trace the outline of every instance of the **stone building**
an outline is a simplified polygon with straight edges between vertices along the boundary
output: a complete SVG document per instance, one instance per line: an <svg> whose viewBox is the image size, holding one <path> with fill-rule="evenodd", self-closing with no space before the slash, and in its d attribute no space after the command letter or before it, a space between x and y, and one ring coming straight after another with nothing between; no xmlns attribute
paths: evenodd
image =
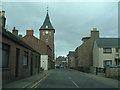
<svg viewBox="0 0 120 90"><path fill-rule="evenodd" d="M68 57L68 68L75 69L77 68L77 63L75 57L75 51L69 51L69 54L67 55Z"/></svg>
<svg viewBox="0 0 120 90"><path fill-rule="evenodd" d="M5 29L5 21L6 19L4 15L5 12L3 10L2 13L0 17L0 23L1 23L2 20L2 24L0 24L0 30L0 35L2 35L2 39L0 39L0 52L2 52L2 65L0 67L2 67L2 83L3 85L7 83L11 82L15 80L24 78L35 74L39 73L39 69L40 53L38 52L34 49L24 42L17 36L18 32L18 30L13 31L13 33L10 32Z"/></svg>
<svg viewBox="0 0 120 90"><path fill-rule="evenodd" d="M93 48L93 44L96 38L99 38L99 30L98 32L96 28L92 28L94 29L91 31L91 36L90 37L86 37L82 38L83 43L75 49L76 55L75 57L77 62L78 62L77 69L78 67L78 70L86 72L90 72L90 68L93 64L93 53L92 52Z"/></svg>

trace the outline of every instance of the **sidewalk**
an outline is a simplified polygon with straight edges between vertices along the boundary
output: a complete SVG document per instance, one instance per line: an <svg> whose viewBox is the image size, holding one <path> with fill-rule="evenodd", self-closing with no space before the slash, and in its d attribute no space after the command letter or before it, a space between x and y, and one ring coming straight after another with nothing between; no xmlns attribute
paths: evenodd
<svg viewBox="0 0 120 90"><path fill-rule="evenodd" d="M12 82L3 86L2 88L26 88L30 86L32 84L46 76L46 75L50 73L51 70L46 70L48 71L44 71L40 73L26 78Z"/></svg>
<svg viewBox="0 0 120 90"><path fill-rule="evenodd" d="M103 83L108 84L116 88L120 88L119 83L120 85L120 81L116 80L118 79L114 79L105 77L104 73L98 73L97 75L95 74L82 72L75 70L76 71L82 74L87 77L89 77L97 81L99 81Z"/></svg>
<svg viewBox="0 0 120 90"><path fill-rule="evenodd" d="M112 86L116 88L117 88L119 87L120 89L119 84L120 82L116 79L104 77L106 76L100 73L98 75L89 73L84 75L87 75L85 76L92 78L93 79L101 82Z"/></svg>

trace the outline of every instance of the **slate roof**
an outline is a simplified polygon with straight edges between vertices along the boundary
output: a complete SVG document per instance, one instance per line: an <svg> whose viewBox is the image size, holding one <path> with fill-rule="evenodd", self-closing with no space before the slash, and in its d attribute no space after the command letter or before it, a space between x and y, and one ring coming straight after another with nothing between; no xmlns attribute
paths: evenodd
<svg viewBox="0 0 120 90"><path fill-rule="evenodd" d="M97 40L96 38L96 42L98 46L99 47L103 47L114 48L118 48L119 47L120 49L120 38L98 38Z"/></svg>
<svg viewBox="0 0 120 90"><path fill-rule="evenodd" d="M38 53L41 54L35 50L23 41L21 39L10 32L5 30L4 28L2 31L2 35L10 39L16 43L28 49Z"/></svg>
<svg viewBox="0 0 120 90"><path fill-rule="evenodd" d="M69 51L68 57L69 56L75 56L75 51Z"/></svg>
<svg viewBox="0 0 120 90"><path fill-rule="evenodd" d="M49 30L50 28L50 30L53 29L54 29L50 21L50 19L47 11L47 14L43 24L40 29L44 30L43 29ZM46 24L48 27L49 28L46 28Z"/></svg>

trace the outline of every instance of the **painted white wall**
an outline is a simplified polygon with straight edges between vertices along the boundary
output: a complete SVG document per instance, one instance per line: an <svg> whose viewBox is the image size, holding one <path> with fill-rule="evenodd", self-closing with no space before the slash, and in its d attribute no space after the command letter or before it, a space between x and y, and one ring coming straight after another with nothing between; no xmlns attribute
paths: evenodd
<svg viewBox="0 0 120 90"><path fill-rule="evenodd" d="M48 70L48 55L41 55L41 67L45 69L43 70Z"/></svg>
<svg viewBox="0 0 120 90"><path fill-rule="evenodd" d="M97 67L104 68L103 64L104 60L112 60L112 64L117 64L115 63L116 53L116 48L112 48L112 53L111 54L107 54L103 53L103 48L98 47L96 41L95 42L93 48L93 67ZM120 49L118 50L120 51ZM120 52L118 53L120 54ZM108 48L109 48L109 47L108 46Z"/></svg>
<svg viewBox="0 0 120 90"><path fill-rule="evenodd" d="M107 54L103 53L103 48L99 48L100 55L99 59L100 63L100 67L104 68L102 67L104 67L103 64L104 60L112 60L112 64L115 64L115 57L116 57L115 53L116 55L115 48L112 48L112 53L111 54Z"/></svg>
<svg viewBox="0 0 120 90"><path fill-rule="evenodd" d="M112 48L112 53L111 54L107 54L103 53L103 48L99 48L95 42L93 49L93 66L96 67L104 68L103 64L104 60L112 60L112 64L115 64L115 60L116 54L115 48Z"/></svg>

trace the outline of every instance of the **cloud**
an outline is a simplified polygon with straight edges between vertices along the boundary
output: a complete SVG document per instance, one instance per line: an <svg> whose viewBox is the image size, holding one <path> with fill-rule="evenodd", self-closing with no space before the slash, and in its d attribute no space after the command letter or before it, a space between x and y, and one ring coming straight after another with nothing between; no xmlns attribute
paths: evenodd
<svg viewBox="0 0 120 90"><path fill-rule="evenodd" d="M94 27L98 28L99 31L100 29L100 36L105 37L103 36L117 37L118 31L118 6L117 2L13 2L5 2L4 5L4 9L6 12L7 22L8 26L8 30L11 31L13 26L17 26L15 27L20 31L18 32L24 35L25 35L26 30L33 28L35 32L35 37L36 35L39 39L39 29L43 22L45 18L46 14L46 7L48 4L49 8L49 13L50 19L54 28L56 29L55 36L55 49L57 53L55 54L60 55L67 55L67 53L71 50L73 50L82 43L81 38L84 37L88 37L90 36L90 32Z"/></svg>

